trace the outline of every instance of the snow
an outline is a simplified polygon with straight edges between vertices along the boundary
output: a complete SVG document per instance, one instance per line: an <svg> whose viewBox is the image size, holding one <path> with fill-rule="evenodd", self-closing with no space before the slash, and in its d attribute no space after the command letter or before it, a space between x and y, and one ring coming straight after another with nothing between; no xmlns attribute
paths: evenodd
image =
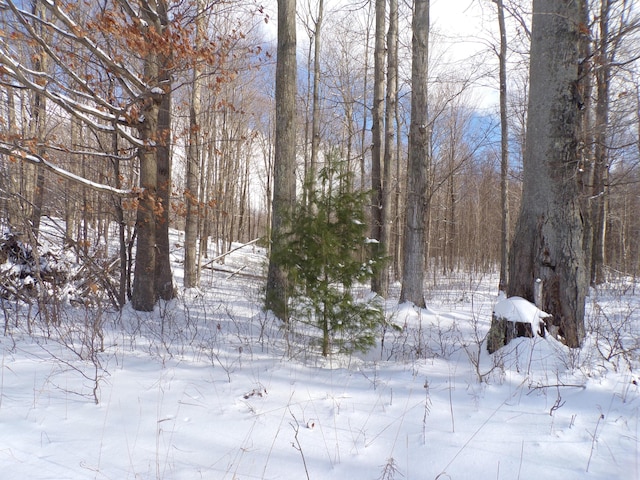
<svg viewBox="0 0 640 480"><path fill-rule="evenodd" d="M530 323L532 326L532 331L536 332L540 331L541 324L546 324L544 319L552 316L537 308L534 304L518 296L514 296L500 300L496 304L494 308L494 313L497 318L501 318L514 323Z"/></svg>
<svg viewBox="0 0 640 480"><path fill-rule="evenodd" d="M638 353L628 338L630 365L596 354L598 316L594 301L612 318L630 321L629 332L636 337L640 321L640 296L612 288L597 293L588 304L589 336L581 352L572 351L552 338L519 338L490 356L482 344L496 299L495 277L443 279L427 289L429 310L397 303L397 284L385 307L390 324L384 343L366 355L322 357L305 339L303 326L286 337L279 322L260 308L265 261L264 250L255 246L242 248L225 257L225 264L203 272L201 288L182 292L177 300L159 305L155 312L110 312L108 307L70 307L47 327L36 318L31 336L26 333L25 314L14 302L1 301L9 333L0 337L0 463L11 478L46 479L314 479L487 479L640 479ZM494 307L512 318L540 319L543 314L513 298ZM104 353L95 348L99 339L83 336L82 326L99 319L104 323ZM182 251L177 245L172 253L176 282L181 283ZM239 275L228 275L244 264L248 266ZM382 477L385 468L396 475ZM363 287L361 297L371 294Z"/></svg>

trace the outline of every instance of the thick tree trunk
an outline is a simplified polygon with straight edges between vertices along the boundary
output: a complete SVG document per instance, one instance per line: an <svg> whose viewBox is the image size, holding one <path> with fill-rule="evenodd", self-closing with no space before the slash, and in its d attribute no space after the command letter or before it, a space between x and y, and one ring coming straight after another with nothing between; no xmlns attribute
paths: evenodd
<svg viewBox="0 0 640 480"><path fill-rule="evenodd" d="M157 252L155 277L156 293L158 297L164 300L169 300L175 297L171 267L170 255L169 228L170 199L172 187L171 172L171 92L167 91L163 96L158 115L157 180L158 198L162 204L158 212L156 232L156 240ZM162 87L170 89L169 76L165 75L166 84Z"/></svg>
<svg viewBox="0 0 640 480"><path fill-rule="evenodd" d="M295 0L278 0L278 38L276 76L276 129L273 192L271 226L271 243L280 242L286 227L286 220L294 204L296 192L295 167L296 163L295 136L296 129L295 120L297 68L296 59L296 7ZM288 297L286 271L270 257L269 263L265 307L270 310L283 321L288 321L287 302Z"/></svg>
<svg viewBox="0 0 640 480"><path fill-rule="evenodd" d="M579 347L584 337L584 312L587 287L587 276L583 240L583 228L580 204L580 191L577 178L580 157L579 144L583 116L579 53L584 27L581 23L583 18L584 0L535 0L533 6L533 19L530 74L530 89L526 145L524 161L522 205L510 254L508 296L517 295L534 302L534 282L538 277L543 283L540 309L550 314L568 346Z"/></svg>
<svg viewBox="0 0 640 480"><path fill-rule="evenodd" d="M426 213L428 208L427 185L427 177L429 170L429 129L427 105L429 11L430 5L429 0L415 0L412 27L413 36L412 43L412 73L411 118L409 137L409 156L407 189L405 233L403 255L403 281L400 302L410 302L420 307L424 307L425 303L423 290L425 259L426 232L425 225Z"/></svg>
<svg viewBox="0 0 640 480"><path fill-rule="evenodd" d="M171 174L172 166L172 154L171 143L172 139L171 128L172 83L169 69L172 62L172 52L170 47L159 54L159 60L158 83L163 93L158 113L157 150L157 186L158 198L161 204L158 214L158 221L156 231L156 241L157 253L155 271L155 287L157 297L166 300L172 300L175 296L171 267L169 235L169 219L172 184ZM163 0L157 2L157 29L164 35L169 23L168 3Z"/></svg>
<svg viewBox="0 0 640 480"><path fill-rule="evenodd" d="M144 122L139 131L141 139L151 144L141 148L138 155L140 164L140 178L139 183L141 192L138 203L136 224L137 236L134 275L132 302L133 309L140 311L152 311L156 301L155 275L156 261L156 240L157 198L157 151L154 144L157 132L157 119L159 107L159 101L153 100L143 112L144 116Z"/></svg>
<svg viewBox="0 0 640 480"><path fill-rule="evenodd" d="M149 93L143 104L140 117L141 123L138 129L140 139L146 144L138 150L140 169L139 184L141 191L138 203L136 225L137 236L134 275L133 290L131 302L134 309L140 311L152 311L158 298L155 279L156 275L156 264L157 252L156 235L158 216L158 210L161 206L158 201L158 119L160 108L164 95L155 90ZM144 60L144 75L147 82L157 82L160 72L159 55L151 49Z"/></svg>
<svg viewBox="0 0 640 480"><path fill-rule="evenodd" d="M139 132L140 138L146 145L139 150L141 192L137 213L137 242L133 292L131 301L134 309L142 311L152 311L158 298L169 299L174 297L173 285L170 266L168 233L169 223L169 199L171 189L170 128L171 83L168 68L170 61L170 52L159 50L156 45L148 45L148 51L144 61L144 79L147 84L153 86L148 92L141 109ZM158 2L154 8L146 3L143 12L146 23L152 27L157 35L163 35L168 21L167 3L163 0Z"/></svg>

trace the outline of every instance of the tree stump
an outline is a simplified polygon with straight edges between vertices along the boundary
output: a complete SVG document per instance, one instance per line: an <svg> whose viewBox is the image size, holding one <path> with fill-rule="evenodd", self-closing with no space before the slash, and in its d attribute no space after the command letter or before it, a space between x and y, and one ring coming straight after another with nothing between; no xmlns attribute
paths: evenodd
<svg viewBox="0 0 640 480"><path fill-rule="evenodd" d="M519 337L525 337L532 338L536 335L543 337L545 336L546 319L552 316L542 311L530 302L520 297L511 297L499 301L496 305L493 313L491 326L487 338L487 350L491 354L507 344L513 339Z"/></svg>

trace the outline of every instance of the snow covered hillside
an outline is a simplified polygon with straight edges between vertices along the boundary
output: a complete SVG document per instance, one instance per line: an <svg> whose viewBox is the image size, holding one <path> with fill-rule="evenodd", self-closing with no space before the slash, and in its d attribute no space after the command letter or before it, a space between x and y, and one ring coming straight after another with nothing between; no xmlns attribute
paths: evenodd
<svg viewBox="0 0 640 480"><path fill-rule="evenodd" d="M392 324L377 348L365 355L321 357L300 322L287 331L261 308L265 252L252 244L227 256L225 264L204 271L202 290L181 291L179 298L149 313L70 305L61 300L50 323L15 302L1 301L7 334L0 336L0 479L116 479L370 479L640 479L639 407L640 297L632 284L610 284L588 298L588 338L582 351L571 351L551 337L521 338L490 356L483 343L496 299L494 277L466 274L438 280L427 292L428 310L397 304L397 295L386 303L386 315ZM173 253L177 285L181 283L182 251L178 246Z"/></svg>

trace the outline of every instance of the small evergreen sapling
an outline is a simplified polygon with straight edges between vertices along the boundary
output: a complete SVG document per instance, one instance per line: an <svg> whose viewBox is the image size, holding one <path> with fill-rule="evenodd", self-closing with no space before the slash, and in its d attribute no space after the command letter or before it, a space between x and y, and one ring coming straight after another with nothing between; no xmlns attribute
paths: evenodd
<svg viewBox="0 0 640 480"><path fill-rule="evenodd" d="M311 189L307 205L298 204L292 214L284 241L277 243L283 247L271 252L288 272L288 279L291 319L301 321L319 329L322 334L321 341L322 353L325 357L334 349L341 352L366 351L375 345L376 328L384 322L384 313L375 297L365 301L356 301L353 294L355 284L369 280L382 265L384 259L372 256L367 246L364 206L368 198L368 192L351 192L349 174L340 171L332 164L320 171L317 188Z"/></svg>

